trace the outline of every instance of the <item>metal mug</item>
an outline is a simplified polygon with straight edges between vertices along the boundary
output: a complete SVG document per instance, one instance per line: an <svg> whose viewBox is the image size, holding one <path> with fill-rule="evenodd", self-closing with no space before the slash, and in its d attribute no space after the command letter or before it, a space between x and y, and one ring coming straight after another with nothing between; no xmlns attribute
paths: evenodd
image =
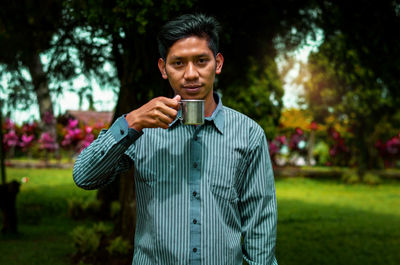
<svg viewBox="0 0 400 265"><path fill-rule="evenodd" d="M199 125L204 124L204 100L181 100L180 103L180 115L178 118L183 121L183 124L188 125Z"/></svg>

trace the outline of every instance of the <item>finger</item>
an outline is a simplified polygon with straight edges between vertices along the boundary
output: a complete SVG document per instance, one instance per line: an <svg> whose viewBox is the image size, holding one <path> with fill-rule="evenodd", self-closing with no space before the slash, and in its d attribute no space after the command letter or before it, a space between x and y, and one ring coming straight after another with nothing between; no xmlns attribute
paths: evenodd
<svg viewBox="0 0 400 265"><path fill-rule="evenodd" d="M168 128L169 124L173 122L171 121L175 120L169 116L166 115L160 112L157 117L157 125L162 128Z"/></svg>
<svg viewBox="0 0 400 265"><path fill-rule="evenodd" d="M172 98L163 98L163 103L169 107L173 108L177 110L179 108L179 104L181 97L179 95L175 96L175 97L171 99Z"/></svg>
<svg viewBox="0 0 400 265"><path fill-rule="evenodd" d="M160 112L169 117L173 119L175 119L178 113L179 112L175 109L167 106L164 106L159 109Z"/></svg>

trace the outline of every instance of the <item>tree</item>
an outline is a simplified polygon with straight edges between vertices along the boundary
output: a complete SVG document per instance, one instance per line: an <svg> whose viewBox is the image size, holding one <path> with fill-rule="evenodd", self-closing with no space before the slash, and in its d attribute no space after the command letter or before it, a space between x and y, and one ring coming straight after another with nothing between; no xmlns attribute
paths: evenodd
<svg viewBox="0 0 400 265"><path fill-rule="evenodd" d="M309 59L309 63L310 79L305 83L306 99L309 109L318 122L324 122L324 118L329 115L333 115L340 121L348 126L353 137L349 143L353 147L349 149L353 152L352 157L357 158L353 163L358 167L361 177L366 169L378 167L378 153L375 147L378 135L372 137L377 125L379 126L382 117L390 117L391 113L387 111L393 108L393 103L395 99L385 96L385 87L382 83L378 81L376 74L371 70L362 65L356 51L343 48L343 37L339 34L335 40L325 41L321 46L318 52L311 55ZM328 55L332 53L337 54L333 58Z"/></svg>
<svg viewBox="0 0 400 265"><path fill-rule="evenodd" d="M378 167L377 151L375 145L378 135L377 130L383 120L390 121L394 124L400 124L395 115L400 101L398 73L400 69L400 53L398 49L400 42L398 37L386 29L399 27L400 21L399 12L400 4L396 1L358 1L354 2L342 1L321 1L315 11L319 14L316 25L324 31L324 42L317 53L311 54L309 69L311 75L310 79L305 85L307 103L316 120L320 121L332 113L338 120L347 122L354 138L350 141L353 146L354 156L358 159L352 163L358 166L360 176L368 168Z"/></svg>
<svg viewBox="0 0 400 265"><path fill-rule="evenodd" d="M5 152L3 142L3 109L3 102L1 98L0 99L0 163L1 177L2 183L0 184L5 184L6 182L5 160ZM1 85L0 88L1 90Z"/></svg>
<svg viewBox="0 0 400 265"><path fill-rule="evenodd" d="M319 6L315 10L319 15L315 25L323 29L326 41L335 40L338 33L342 36L342 44L343 50L352 50L357 53L357 57L361 65L373 72L378 82L382 83L389 98L398 101L400 100L400 82L398 75L400 68L400 40L396 31L400 26L400 2L397 0L393 1L389 0L379 0L365 1L361 0L353 1L317 1ZM330 58L335 57L334 50L326 52ZM343 64L352 64L352 61L343 61Z"/></svg>
<svg viewBox="0 0 400 265"><path fill-rule="evenodd" d="M21 107L26 108L33 102L37 102L39 106L40 116L42 121L41 126L43 130L49 132L52 137L56 139L56 125L49 86L49 74L45 71L44 66L41 60L41 55L51 48L53 38L59 27L62 8L62 1L41 1L39 5L36 1L26 0L21 0L17 1L2 1L0 5L0 63L4 66L5 70L1 73L3 77L7 73L8 81L8 86L11 91L8 103L14 108ZM36 95L35 99L30 98L32 93Z"/></svg>

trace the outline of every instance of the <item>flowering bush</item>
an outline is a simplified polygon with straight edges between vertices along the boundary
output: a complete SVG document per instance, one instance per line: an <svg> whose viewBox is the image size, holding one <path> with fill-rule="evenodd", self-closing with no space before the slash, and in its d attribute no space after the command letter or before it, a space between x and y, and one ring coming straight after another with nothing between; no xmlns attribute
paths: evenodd
<svg viewBox="0 0 400 265"><path fill-rule="evenodd" d="M65 149L80 153L83 149L90 145L90 143L94 141L95 137L93 133L93 127L85 125L83 128L79 128L79 124L78 120L74 119L69 119L66 128L62 131L64 131L64 136L61 144Z"/></svg>
<svg viewBox="0 0 400 265"><path fill-rule="evenodd" d="M43 131L41 132L37 122L33 122L25 123L18 127L14 122L7 118L6 118L1 127L4 133L3 142L3 146L6 151L9 158L25 156L38 158L43 156L44 151L46 161L48 157L48 153L56 151L60 145L61 146L68 151L70 157L80 152L85 148L91 144L98 135L101 129L107 126L103 122L98 122L91 126L79 124L78 120L74 119L69 119L64 123L57 123L57 137L52 136L49 132ZM46 120L45 122L52 122L54 117L50 114L43 115Z"/></svg>
<svg viewBox="0 0 400 265"><path fill-rule="evenodd" d="M346 129L346 123L339 125L333 121L319 124L309 119L299 119L299 114L293 118L289 113L282 124L277 129L278 135L269 142L269 154L274 165L301 165L305 163L332 166L349 166L355 160L349 147L354 135ZM58 145L62 147L62 155L67 155L71 158L80 152L94 141L102 129L108 126L100 122L90 125L81 124L77 120L62 116L57 119L57 137L53 137L47 132L41 132L37 122L26 123L19 126L9 119L5 119L2 128L4 135L3 146L7 153L8 157L29 156L32 151L33 157L42 157L43 151L47 154L55 151ZM386 167L400 167L400 134L398 129L393 128L393 130L381 129L372 139L377 139L375 147L379 156L378 161L383 161ZM50 114L46 114L44 118L49 122L55 119Z"/></svg>
<svg viewBox="0 0 400 265"><path fill-rule="evenodd" d="M39 141L40 145L40 149L44 150L48 152L52 152L56 150L57 148L57 142L52 135L48 132L43 132L40 137Z"/></svg>
<svg viewBox="0 0 400 265"><path fill-rule="evenodd" d="M330 140L331 144L329 152L331 158L328 163L327 165L344 166L348 166L348 164L350 160L350 151L346 144L345 145L345 140L341 135L334 127L330 127L329 129L328 127L328 135L330 136Z"/></svg>
<svg viewBox="0 0 400 265"><path fill-rule="evenodd" d="M385 142L378 140L375 146L377 149L381 157L383 158L385 167L394 167L396 162L396 160L400 160L400 132L398 135L393 137Z"/></svg>
<svg viewBox="0 0 400 265"><path fill-rule="evenodd" d="M11 130L5 134L4 135L3 143L5 147L6 152L7 151L12 148L18 146L19 140L19 138L14 129Z"/></svg>
<svg viewBox="0 0 400 265"><path fill-rule="evenodd" d="M274 140L269 143L269 153L271 157L272 163L275 165L282 165L283 162L280 162L280 157L278 156L282 154L286 154L286 153L283 149L287 148L287 140L285 135L277 135Z"/></svg>
<svg viewBox="0 0 400 265"><path fill-rule="evenodd" d="M27 153L28 148L32 146L33 142L33 141L35 138L35 137L32 133L32 135L23 134L20 141L19 145L25 153L26 151Z"/></svg>

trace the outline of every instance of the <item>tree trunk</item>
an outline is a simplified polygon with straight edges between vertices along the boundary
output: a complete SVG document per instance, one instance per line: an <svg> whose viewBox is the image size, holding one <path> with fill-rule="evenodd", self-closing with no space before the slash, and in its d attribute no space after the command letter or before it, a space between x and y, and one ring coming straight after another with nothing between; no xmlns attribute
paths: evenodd
<svg viewBox="0 0 400 265"><path fill-rule="evenodd" d="M1 174L2 184L4 185L6 182L5 162L5 153L3 142L3 132L2 127L3 123L2 118L2 105L3 103L1 99L0 100L0 158Z"/></svg>
<svg viewBox="0 0 400 265"><path fill-rule="evenodd" d="M307 147L307 161L306 161L308 166L311 166L313 158L313 152L315 144L315 130L311 130L310 133L310 135Z"/></svg>
<svg viewBox="0 0 400 265"><path fill-rule="evenodd" d="M134 241L135 230L136 224L136 208L135 191L134 176L133 178L134 170L133 166L127 173L121 174L120 181L120 186L119 199L121 207L121 211L116 224L114 232L118 235L121 235L124 239L128 240L133 247Z"/></svg>
<svg viewBox="0 0 400 265"><path fill-rule="evenodd" d="M34 88L36 94L37 100L39 106L40 120L41 118L40 127L43 132L48 132L55 141L54 146L57 153L58 151L58 147L56 127L56 120L54 114L52 102L48 85L48 80L46 74L43 69L43 66L39 54L35 53L32 56L28 66Z"/></svg>
<svg viewBox="0 0 400 265"><path fill-rule="evenodd" d="M113 57L120 82L120 89L113 121L125 114L141 106L157 95L171 96L169 84L161 78L157 65L158 58L156 37L149 34L139 36L137 33L126 31L126 37L122 40L117 33L113 38ZM121 211L115 229L114 233L128 240L133 244L136 220L136 207L134 177L134 171L132 170L125 174L121 174L114 183L98 192L98 197L104 205L110 205L115 198L117 192L119 195L119 199L121 206ZM124 47L122 55L120 49L121 44Z"/></svg>

